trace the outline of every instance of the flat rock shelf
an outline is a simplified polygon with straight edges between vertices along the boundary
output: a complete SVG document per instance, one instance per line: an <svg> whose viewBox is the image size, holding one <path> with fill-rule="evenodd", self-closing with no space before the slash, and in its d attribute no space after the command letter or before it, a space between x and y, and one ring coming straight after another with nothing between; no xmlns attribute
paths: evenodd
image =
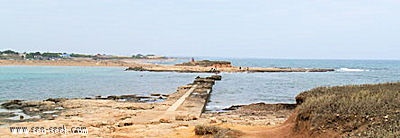
<svg viewBox="0 0 400 138"><path fill-rule="evenodd" d="M126 71L140 71L161 72L172 72L193 73L210 73L231 72L246 72L250 73L261 72L328 72L335 71L335 69L315 68L288 68L266 67L226 67L218 68L212 67L190 66L186 66L164 65L153 65L151 66L133 66L126 68Z"/></svg>

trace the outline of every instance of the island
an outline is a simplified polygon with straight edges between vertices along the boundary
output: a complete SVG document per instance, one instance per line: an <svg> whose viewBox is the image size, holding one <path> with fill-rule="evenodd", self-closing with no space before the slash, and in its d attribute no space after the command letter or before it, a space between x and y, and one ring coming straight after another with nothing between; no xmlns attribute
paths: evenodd
<svg viewBox="0 0 400 138"><path fill-rule="evenodd" d="M249 67L235 66L229 61L194 60L194 57L188 62L181 63L173 65L165 64L154 64L154 61L173 61L177 58L163 56L159 56L152 54L143 55L141 54L135 54L131 56L122 56L102 54L94 54L94 55L59 52L23 52L23 53L10 50L0 51L0 65L23 65L46 66L112 66L125 67L127 71L139 71L162 72L171 72L194 73L210 73L233 72L245 72L249 73L260 72L326 72L335 71L335 69L325 68L302 68L280 67Z"/></svg>
<svg viewBox="0 0 400 138"><path fill-rule="evenodd" d="M206 60L194 61L193 58L190 62L180 63L182 64L168 65L137 65L129 67L125 70L140 71L163 72L174 72L197 73L210 73L231 72L267 72L326 72L335 71L334 69L316 68L301 68L279 67L240 67L234 66L228 61L214 61Z"/></svg>

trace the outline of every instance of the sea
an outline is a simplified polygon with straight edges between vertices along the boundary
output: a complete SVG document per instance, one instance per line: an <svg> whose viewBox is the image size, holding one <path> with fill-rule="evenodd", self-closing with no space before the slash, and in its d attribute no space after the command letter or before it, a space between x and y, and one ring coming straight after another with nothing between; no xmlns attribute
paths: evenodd
<svg viewBox="0 0 400 138"><path fill-rule="evenodd" d="M334 72L286 72L264 73L221 73L223 78L215 84L210 99L205 110L216 111L235 105L249 104L261 102L268 103L295 103L295 96L302 92L316 87L358 84L369 84L391 82L400 82L400 60L331 60L287 59L254 59L232 58L200 58L195 59L227 60L231 61L233 65L244 67L270 67L335 68ZM123 67L88 67L66 66L0 66L0 102L16 99L27 100L43 100L49 98L79 98L101 96L133 94L147 96L153 93L169 94L175 92L177 87L190 83L198 76L208 76L212 74L204 73L186 73L164 72L147 72L125 71ZM174 64L180 62L190 60L187 58L165 62L155 61L154 64Z"/></svg>

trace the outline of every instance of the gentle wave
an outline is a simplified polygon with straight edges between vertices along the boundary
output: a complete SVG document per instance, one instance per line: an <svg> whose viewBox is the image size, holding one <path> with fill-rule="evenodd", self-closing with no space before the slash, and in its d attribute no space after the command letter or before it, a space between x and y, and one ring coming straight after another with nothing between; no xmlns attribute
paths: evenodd
<svg viewBox="0 0 400 138"><path fill-rule="evenodd" d="M358 69L346 68L341 68L336 71L343 72L359 72L370 71L368 70L362 69Z"/></svg>

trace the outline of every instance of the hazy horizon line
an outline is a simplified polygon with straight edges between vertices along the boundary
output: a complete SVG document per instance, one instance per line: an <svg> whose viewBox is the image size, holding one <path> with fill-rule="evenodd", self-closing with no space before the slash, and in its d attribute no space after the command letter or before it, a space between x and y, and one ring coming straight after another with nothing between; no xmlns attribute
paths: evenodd
<svg viewBox="0 0 400 138"><path fill-rule="evenodd" d="M47 52L54 53L59 53L78 54L86 54L90 55L103 54L117 56L130 56L134 55L139 54L147 55L152 54L156 55L161 56L176 58L192 58L190 57L199 58L203 58L226 59L274 59L281 60L279 59L286 60L391 60L396 61L400 60L400 59L394 58L310 58L304 57L306 58L300 57L253 57L245 56L241 57L229 56L224 57L218 56L202 56L196 55L192 56L186 55L188 56L172 55L165 55L149 52L151 53L141 53L137 52L130 55L121 54L113 53L106 53L94 52L96 53L90 52L70 52L62 51L64 52L56 51L47 51L41 50L23 51L23 52L10 48L6 49L0 49L0 51L2 51L11 50L20 53L25 53L38 52L43 53Z"/></svg>

